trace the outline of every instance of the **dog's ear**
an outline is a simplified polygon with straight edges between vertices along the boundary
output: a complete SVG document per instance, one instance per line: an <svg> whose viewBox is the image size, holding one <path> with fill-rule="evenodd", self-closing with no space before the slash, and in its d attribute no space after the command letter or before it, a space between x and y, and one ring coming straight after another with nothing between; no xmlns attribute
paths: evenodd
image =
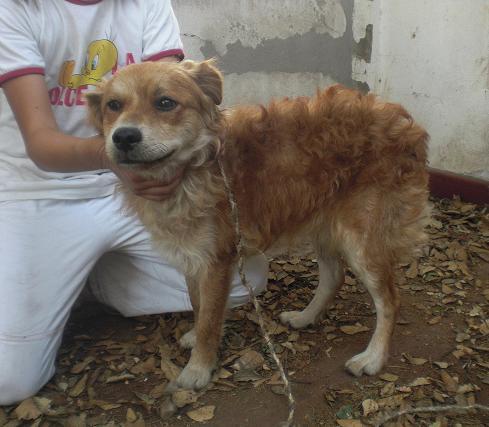
<svg viewBox="0 0 489 427"><path fill-rule="evenodd" d="M201 62L197 62L189 60L183 61L181 64L187 71L204 93L211 98L214 103L218 105L222 102L223 90L223 77L221 73L215 65L215 61L213 59Z"/></svg>
<svg viewBox="0 0 489 427"><path fill-rule="evenodd" d="M88 110L89 113L88 118L89 122L102 134L103 130L102 104L102 100L104 91L104 83L100 83L94 91L88 92L84 95L87 102Z"/></svg>

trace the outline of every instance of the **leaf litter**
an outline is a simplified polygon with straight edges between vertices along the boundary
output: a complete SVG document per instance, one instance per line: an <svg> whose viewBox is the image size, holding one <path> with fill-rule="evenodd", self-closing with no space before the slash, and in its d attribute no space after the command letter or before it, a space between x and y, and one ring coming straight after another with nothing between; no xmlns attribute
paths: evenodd
<svg viewBox="0 0 489 427"><path fill-rule="evenodd" d="M348 377L338 384L326 382L317 397L314 411L308 405L301 414L301 394L310 398L308 389L316 380L307 370L324 359L334 360L342 347L360 340L367 341L375 326L375 314L368 294L351 272L347 271L344 285L320 322L315 326L298 331L289 329L277 320L281 310L302 310L312 297L318 281L318 265L313 256L285 254L270 261L268 290L260 296L268 329L274 340L276 351L286 367L299 399L300 425L335 425L351 427L375 424L386 413L431 405L489 403L489 212L487 207L463 203L455 200L434 200L435 209L428 230L430 240L419 259L400 267L399 285L402 297L402 312L395 334L399 336L400 350L394 348L388 364L379 376L356 379ZM92 318L84 314L77 323L71 322L58 358L58 370L53 380L34 397L10 407L0 408L0 425L48 425L85 426L105 425L122 426L210 424L218 418L230 392L282 394L283 385L259 333L255 312L247 305L230 311L220 354L221 364L208 388L198 392L179 390L169 395L165 393L166 384L178 376L188 359L190 351L180 349L177 340L192 327L192 316L188 314L158 315L127 319L105 315L103 324L97 311ZM489 425L487 414L470 412L465 414L446 413L440 414L423 413L407 414L386 424L393 426ZM441 335L446 352L440 353L431 339ZM401 345L404 337L414 339L417 344L407 348ZM247 412L245 402L239 412ZM267 416L265 406L259 416ZM413 328L420 321L424 327Z"/></svg>

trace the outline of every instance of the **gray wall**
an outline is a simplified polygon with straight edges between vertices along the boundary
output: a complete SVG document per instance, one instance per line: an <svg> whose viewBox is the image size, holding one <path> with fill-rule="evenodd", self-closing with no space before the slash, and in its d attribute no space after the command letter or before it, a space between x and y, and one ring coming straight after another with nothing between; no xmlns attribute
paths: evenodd
<svg viewBox="0 0 489 427"><path fill-rule="evenodd" d="M173 0L173 5L180 24L186 55L190 59L217 58L219 66L226 76L225 104L249 102L265 102L272 97L310 95L319 87L326 86L335 82L367 90L368 86L352 79L352 58L357 57L370 62L372 37L372 24L366 30L365 36L356 43L353 36L353 0L261 0Z"/></svg>

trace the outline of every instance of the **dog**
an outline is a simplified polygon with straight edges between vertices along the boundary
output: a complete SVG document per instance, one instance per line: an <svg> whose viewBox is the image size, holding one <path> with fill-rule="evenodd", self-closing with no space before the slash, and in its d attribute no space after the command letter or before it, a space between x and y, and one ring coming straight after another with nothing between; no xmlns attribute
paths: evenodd
<svg viewBox="0 0 489 427"><path fill-rule="evenodd" d="M311 242L317 253L320 280L313 299L303 311L282 312L280 320L294 328L303 328L316 322L344 280L344 262L369 290L377 312L376 328L366 350L346 361L346 369L356 376L378 374L388 358L389 344L399 307L399 297L395 282L395 268L413 256L425 239L424 228L429 218L427 159L428 135L400 105L383 102L371 94L365 95L338 85L317 92L316 96L273 101L266 107L260 105L242 106L222 111L223 77L212 61L195 62L186 60L180 63L148 63L129 65L86 96L90 120L105 138L107 155L115 163L147 178L168 181L184 168L182 182L171 197L161 202L149 201L125 191L127 202L151 233L155 248L162 251L185 275L195 315L195 328L182 337L180 344L192 349L189 361L176 381L176 387L199 390L209 382L216 363L232 269L237 260L235 225L232 218L228 196L220 169L219 161L228 179L238 207L241 231L248 253L283 246L298 240Z"/></svg>

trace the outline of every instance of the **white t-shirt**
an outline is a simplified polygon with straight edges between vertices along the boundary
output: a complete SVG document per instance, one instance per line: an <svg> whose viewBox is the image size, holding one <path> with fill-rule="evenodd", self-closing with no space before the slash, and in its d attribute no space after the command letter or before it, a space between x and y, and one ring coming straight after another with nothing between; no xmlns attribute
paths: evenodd
<svg viewBox="0 0 489 427"><path fill-rule="evenodd" d="M97 132L86 123L87 112L82 94L103 78L109 77L119 68L134 62L153 60L172 55L183 56L178 24L169 0L0 0L0 86L7 80L26 74L44 74L53 111L60 130L65 133L81 137L92 136ZM26 199L79 199L101 197L111 194L117 179L111 171L93 171L78 173L57 173L41 171L27 156L24 142L4 93L0 89L0 201Z"/></svg>

